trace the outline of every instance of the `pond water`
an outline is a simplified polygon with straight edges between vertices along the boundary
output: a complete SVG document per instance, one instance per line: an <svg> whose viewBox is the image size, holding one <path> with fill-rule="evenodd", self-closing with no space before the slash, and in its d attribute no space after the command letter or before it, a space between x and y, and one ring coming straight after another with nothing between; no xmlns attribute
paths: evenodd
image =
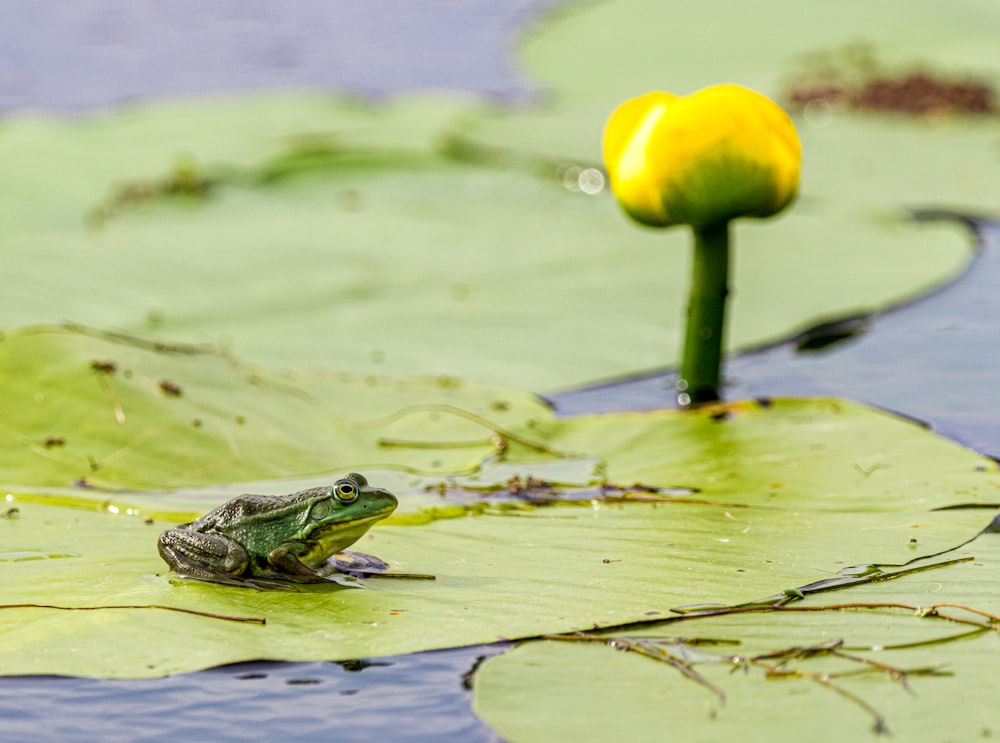
<svg viewBox="0 0 1000 743"><path fill-rule="evenodd" d="M526 93L529 84L512 66L509 50L511 38L541 2L534 0L423 0L419 3L402 3L395 0L367 0L362 3L301 0L292 6L273 0L224 0L217 2L134 3L127 0L98 0L86 3L51 4L20 0L0 0L0 112L22 109L81 110L104 107L138 99L237 90L285 88L348 89L377 95L415 88L470 90L502 98Z"/></svg>
<svg viewBox="0 0 1000 743"><path fill-rule="evenodd" d="M470 712L470 693L462 681L481 659L502 652L507 646L499 645L480 648L467 648L341 664L254 662L155 680L121 680L33 677L0 677L0 741L44 740L121 742L198 741L221 737L227 740L345 741L389 739L395 741L451 740L475 743L500 739Z"/></svg>
<svg viewBox="0 0 1000 743"><path fill-rule="evenodd" d="M331 3L309 0L291 5L274 1L144 4L105 0L78 5L37 3L32 0L0 0L5 23L0 27L0 112L31 108L63 110L95 109L132 99L238 89L285 87L346 88L381 94L416 87L466 89L504 97L525 95L530 89L511 64L508 49L512 34L542 3L529 0L431 0L418 4L373 0L362 3ZM218 737L247 740L374 740L490 741L499 739L471 713L471 694L462 682L481 657L503 652L505 646L485 646L341 664L323 663L251 663L148 681L47 678L0 678L0 741L44 740L165 741ZM866 332L820 350L801 351L795 342L743 355L729 363L727 397L838 394L894 409L930 423L937 430L988 454L1000 455L1000 396L987 386L980 369L1000 367L1000 327L990 321L999 301L993 288L1000 283L1000 223L975 222L982 250L962 281L909 306L854 325ZM673 374L661 372L589 389L558 392L548 396L562 414L661 407L672 401Z"/></svg>

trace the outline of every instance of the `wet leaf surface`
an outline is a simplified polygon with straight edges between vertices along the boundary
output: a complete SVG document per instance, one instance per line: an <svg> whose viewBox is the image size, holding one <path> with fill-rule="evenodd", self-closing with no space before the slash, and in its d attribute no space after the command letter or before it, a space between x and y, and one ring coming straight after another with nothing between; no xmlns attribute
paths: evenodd
<svg viewBox="0 0 1000 743"><path fill-rule="evenodd" d="M215 506L233 493L217 488L170 493L108 492L84 488L53 494L10 491L7 501L20 515L4 521L4 618L16 629L0 639L4 673L49 673L128 677L156 676L250 659L336 660L434 649L631 622L684 605L749 601L826 578L850 566L897 565L959 546L987 524L1000 489L995 464L900 419L843 401L821 400L736 404L691 412L670 411L558 419L528 404L508 426L536 445L508 448L503 466L482 459L482 468L451 485L511 488L511 473L593 490L594 481L640 482L644 503L597 497L556 507L528 503L506 510L502 499L481 510L432 486L441 479L384 470L367 471L370 481L399 494L401 509L355 546L389 563L388 577L368 578L362 591L335 586L304 586L302 592L260 591L192 582L170 583L154 546L161 529ZM285 492L332 479L334 473L299 481L271 481L246 487L257 492ZM118 476L151 479L143 457L122 457ZM149 458L166 460L169 438L154 439ZM433 575L435 580L391 579L393 573ZM18 559L27 553L63 559Z"/></svg>
<svg viewBox="0 0 1000 743"><path fill-rule="evenodd" d="M876 736L880 731L913 740L960 740L991 736L997 727L992 700L997 691L995 653L998 601L982 588L1000 566L996 535L985 535L968 547L977 556L973 562L848 592L811 597L798 606L819 611L762 616L758 614L705 617L624 632L612 646L552 641L529 642L484 664L477 677L475 710L505 738L520 741L563 739L598 740L607 735L639 739L661 736L665 726L679 736L695 739L742 736L778 741ZM992 614L992 619L950 605L940 609L940 617L905 604L927 607L942 601L961 603ZM944 616L985 623L983 630L949 621ZM578 714L580 699L590 699L592 713Z"/></svg>

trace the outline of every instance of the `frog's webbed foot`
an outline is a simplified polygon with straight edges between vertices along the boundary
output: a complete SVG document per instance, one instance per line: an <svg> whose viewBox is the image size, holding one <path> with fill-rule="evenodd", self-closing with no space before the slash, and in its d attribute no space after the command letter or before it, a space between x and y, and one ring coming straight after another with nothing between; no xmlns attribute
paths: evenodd
<svg viewBox="0 0 1000 743"><path fill-rule="evenodd" d="M179 570L175 569L170 580L173 584L188 580L193 580L262 591L276 590L281 591L300 592L296 586L287 582L273 581L257 578L232 578L223 574L195 575L190 571Z"/></svg>
<svg viewBox="0 0 1000 743"><path fill-rule="evenodd" d="M293 584L287 582L257 578L248 578L237 583L244 587L252 588L261 591L268 591L270 590L292 592L300 592L300 589Z"/></svg>

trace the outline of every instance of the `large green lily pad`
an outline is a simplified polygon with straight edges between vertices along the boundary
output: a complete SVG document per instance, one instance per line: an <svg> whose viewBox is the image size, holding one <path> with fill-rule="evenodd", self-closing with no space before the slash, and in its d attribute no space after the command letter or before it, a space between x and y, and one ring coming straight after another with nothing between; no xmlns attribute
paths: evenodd
<svg viewBox="0 0 1000 743"><path fill-rule="evenodd" d="M532 398L491 388L423 382L366 384L326 377L284 377L247 369L222 356L144 348L135 341L75 331L19 332L4 339L5 478L6 507L19 510L0 521L0 574L4 587L3 616L14 630L0 635L1 672L126 677L154 676L254 658L337 659L408 652L630 622L683 603L750 600L819 579L853 564L897 564L957 546L983 527L1000 483L994 463L890 415L838 400L751 402L692 412L671 411L558 419ZM371 578L368 590L311 586L300 593L264 592L198 583L171 584L155 551L156 536L171 522L189 519L233 495L233 487L192 490L190 486L243 472L274 479L240 489L276 493L326 481L364 461L369 478L401 495L401 509L358 545L406 573L434 574L436 580ZM424 489L440 481L465 488L501 485L514 473L584 487L582 504L545 508L499 503L484 508L482 498ZM608 502L593 485L605 481L664 489L649 502ZM263 625L153 608L165 607L267 621ZM90 485L117 486L115 491L69 486L82 472ZM113 373L91 369L91 359L117 362ZM163 391L161 377L180 388L180 396ZM39 405L63 414L32 415ZM39 429L38 420L52 420L58 429ZM114 396L126 420L116 422ZM59 434L62 445L42 439Z"/></svg>
<svg viewBox="0 0 1000 743"><path fill-rule="evenodd" d="M320 375L271 372L240 363L220 350L207 346L151 344L135 337L104 333L77 327L36 327L9 334L0 341L0 396L4 413L0 426L0 483L9 486L68 487L74 483L113 489L174 489L204 485L307 475L368 466L395 466L421 474L458 473L475 468L498 451L494 436L511 422L520 425L549 409L532 395L445 378L400 380L340 373ZM458 441L456 446L419 448L419 441ZM396 439L418 445L391 446Z"/></svg>
<svg viewBox="0 0 1000 743"><path fill-rule="evenodd" d="M5 604L30 605L2 610L6 626L16 628L0 637L0 668L4 674L51 674L114 677L152 677L250 659L339 660L443 648L633 621L694 601L753 599L833 572L852 560L911 558L902 536L917 528L929 551L954 545L973 532L983 519L967 512L936 515L914 512L872 519L869 527L859 533L853 515L836 514L755 513L730 525L723 508L701 505L581 507L523 515L436 520L423 525L379 526L358 547L388 560L395 570L436 575L436 580L370 578L368 590L310 586L299 593L265 592L198 583L171 585L154 546L163 523L145 524L142 519L54 506L14 496L20 515L0 523L4 534L0 558ZM156 607L168 607L266 621L266 625L191 615ZM117 607L84 611L71 611L68 607ZM405 501L418 494L396 487ZM380 485L392 479L369 473ZM895 548L881 545L899 535Z"/></svg>

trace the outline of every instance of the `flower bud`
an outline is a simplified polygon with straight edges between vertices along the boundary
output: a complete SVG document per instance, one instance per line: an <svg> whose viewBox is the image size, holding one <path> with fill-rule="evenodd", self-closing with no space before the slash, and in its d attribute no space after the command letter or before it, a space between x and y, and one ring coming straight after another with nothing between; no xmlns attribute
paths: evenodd
<svg viewBox="0 0 1000 743"><path fill-rule="evenodd" d="M722 223L741 216L768 217L780 212L797 196L801 161L801 146L795 127L786 113L768 97L736 84L724 84L705 88L685 97L656 91L625 101L611 115L604 129L603 154L612 190L624 210L638 222L653 226L687 224L697 227Z"/></svg>

